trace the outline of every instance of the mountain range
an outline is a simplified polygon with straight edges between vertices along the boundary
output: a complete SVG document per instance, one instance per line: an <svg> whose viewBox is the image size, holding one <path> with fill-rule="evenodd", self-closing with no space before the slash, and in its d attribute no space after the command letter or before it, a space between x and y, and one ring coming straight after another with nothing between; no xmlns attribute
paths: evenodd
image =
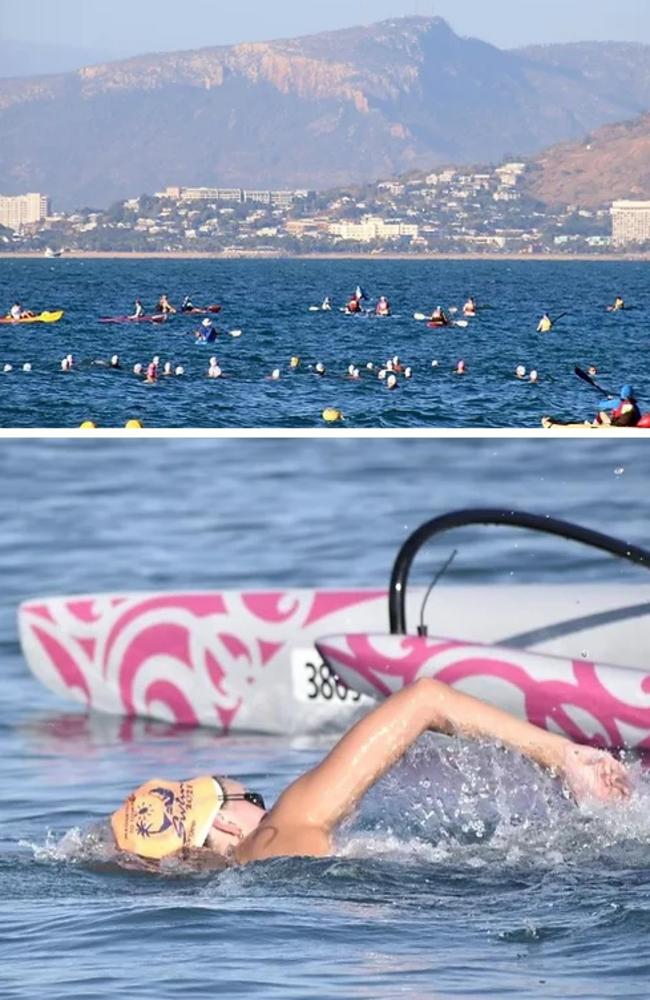
<svg viewBox="0 0 650 1000"><path fill-rule="evenodd" d="M324 189L446 164L497 163L505 157L530 157L558 142L579 140L599 126L637 117L650 110L650 46L622 42L537 46L507 52L479 40L458 37L442 18L412 17L296 39L149 55L56 75L0 80L0 190L4 195L38 189L51 195L57 208L107 205L110 201L161 189L169 184ZM547 169L541 163L536 172L539 191Z"/></svg>

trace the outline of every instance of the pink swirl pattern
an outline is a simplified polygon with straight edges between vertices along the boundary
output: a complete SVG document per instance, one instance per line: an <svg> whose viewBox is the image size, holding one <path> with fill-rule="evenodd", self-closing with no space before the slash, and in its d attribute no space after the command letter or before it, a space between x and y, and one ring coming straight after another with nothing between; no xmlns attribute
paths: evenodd
<svg viewBox="0 0 650 1000"><path fill-rule="evenodd" d="M491 647L431 637L359 634L344 634L316 641L318 650L334 672L351 687L370 695L384 697L421 677L433 677L508 710L543 728L563 733L575 741L604 748L630 747L645 751L650 749L650 674L640 669L602 665L586 660L566 659L495 646Z"/></svg>
<svg viewBox="0 0 650 1000"><path fill-rule="evenodd" d="M315 638L325 631L358 626L373 627L385 619L386 592L380 590L328 591L294 590L290 591L101 595L35 600L24 603L19 610L19 630L24 654L33 672L46 686L91 708L131 717L146 716L187 725L211 725L226 731L241 729L268 732L318 731L330 722L337 706L318 706L308 719L292 695L290 665L291 651L297 646L313 648Z"/></svg>

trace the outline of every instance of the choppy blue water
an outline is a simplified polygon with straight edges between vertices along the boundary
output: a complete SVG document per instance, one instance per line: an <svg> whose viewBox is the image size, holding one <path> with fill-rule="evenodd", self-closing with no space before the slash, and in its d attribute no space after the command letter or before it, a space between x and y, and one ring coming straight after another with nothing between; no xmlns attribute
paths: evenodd
<svg viewBox="0 0 650 1000"><path fill-rule="evenodd" d="M77 427L86 419L104 427L120 427L132 417L151 427L318 427L324 407L342 408L348 427L538 427L545 413L564 419L592 419L603 397L573 376L574 365L598 367L600 385L615 390L632 380L646 409L650 410L650 378L646 362L648 346L647 264L626 262L224 261L0 260L0 312L19 298L25 307L67 310L60 324L0 327L0 427ZM164 291L177 304L188 293L196 304L223 303L218 325L224 332L215 345L195 346L193 335L201 319L175 318L163 327L146 325L103 326L98 316L129 314L138 295L150 310ZM359 281L373 301L382 293L390 297L395 314L390 320L307 311L331 294L336 307L345 303ZM469 293L485 308L467 329L435 331L413 320L414 311L462 305ZM187 374L148 386L131 373L134 363L146 363L155 355L184 367ZM397 354L414 369L414 378L391 393L365 366L378 366ZM544 309L555 316L568 312L551 335L534 332ZM518 364L539 371L539 384L518 381L513 375ZM608 315L605 307L620 293L634 309ZM125 370L111 371L92 363L119 354ZM207 380L208 359L216 354L225 378ZM70 352L77 361L74 372L62 375L59 361ZM345 378L350 363L361 367L360 381ZM301 357L301 369L292 374L288 365L293 354ZM459 359L466 361L467 374L461 378L453 372ZM320 378L309 368L321 361L328 373ZM279 382L267 379L275 368L282 369ZM29 375L19 370L26 361L34 366ZM241 339L227 336L232 329L242 329ZM11 364L15 371L2 375L4 364Z"/></svg>
<svg viewBox="0 0 650 1000"><path fill-rule="evenodd" d="M648 546L648 460L642 441L271 440L1 441L0 451L0 568L0 694L0 995L3 1000L239 996L278 998L504 997L586 998L647 997L650 968L650 815L647 784L629 808L595 815L580 814L551 781L515 757L468 744L427 740L369 798L352 824L342 832L337 856L323 860L277 860L219 874L170 873L164 877L108 870L88 859L78 830L107 813L146 775L186 776L214 768L239 776L272 799L287 781L320 758L326 744L249 736L238 738L85 714L38 686L20 656L14 622L16 603L35 594L121 589L338 584L372 586L386 582L397 547L423 519L456 507L480 504L508 506L563 516ZM499 529L467 530L451 575L464 581L529 580L643 579L643 572L552 539ZM449 551L447 540L431 554L434 565ZM425 557L416 580L427 579L432 564Z"/></svg>

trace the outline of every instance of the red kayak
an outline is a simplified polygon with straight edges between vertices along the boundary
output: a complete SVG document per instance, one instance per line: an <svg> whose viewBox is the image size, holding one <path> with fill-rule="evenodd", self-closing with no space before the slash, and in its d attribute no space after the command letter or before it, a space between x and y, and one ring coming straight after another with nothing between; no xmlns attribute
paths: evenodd
<svg viewBox="0 0 650 1000"><path fill-rule="evenodd" d="M221 305L211 305L203 308L193 307L190 309L180 310L178 315L200 315L202 316L212 314L216 314L220 312L222 308Z"/></svg>
<svg viewBox="0 0 650 1000"><path fill-rule="evenodd" d="M127 316L105 317L100 317L99 322L107 324L136 323L161 323L165 322L167 317L161 314L162 315L144 315L140 317Z"/></svg>
<svg viewBox="0 0 650 1000"><path fill-rule="evenodd" d="M442 321L429 321L427 325L429 328L433 328L435 329L447 327L452 324Z"/></svg>

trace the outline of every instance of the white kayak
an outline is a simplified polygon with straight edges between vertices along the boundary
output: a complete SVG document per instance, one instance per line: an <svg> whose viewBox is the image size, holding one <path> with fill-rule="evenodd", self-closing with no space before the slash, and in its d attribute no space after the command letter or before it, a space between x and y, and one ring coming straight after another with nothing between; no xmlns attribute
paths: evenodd
<svg viewBox="0 0 650 1000"><path fill-rule="evenodd" d="M18 610L19 635L26 660L35 677L57 694L98 711L216 727L227 732L248 731L289 735L339 732L365 712L374 699L420 671L444 669L463 688L524 712L532 689L543 690L536 666L544 653L556 658L545 681L567 686L563 710L577 725L594 726L594 717L579 698L572 701L568 694L584 690L587 676L602 677L594 663L619 664L650 673L649 646L638 639L650 631L650 587L600 585L438 586L428 602L425 621L434 634L454 637L444 654L437 647L438 640L427 640L419 648L417 636L372 637L387 630L387 590L303 590L246 592L124 593L40 598L27 601ZM349 647L348 636L360 633L367 637L368 662L364 667ZM411 587L406 606L408 618L418 621L424 592ZM348 684L339 683L317 653L314 642L325 636L339 636L320 643L334 669ZM383 661L399 663L404 656L404 672L384 677ZM650 709L650 686L646 697L640 687L645 675L639 673L638 710ZM450 669L470 656L480 667ZM499 652L487 651L477 643L493 643ZM617 697L607 678L608 697ZM497 659L502 666L486 667Z"/></svg>

